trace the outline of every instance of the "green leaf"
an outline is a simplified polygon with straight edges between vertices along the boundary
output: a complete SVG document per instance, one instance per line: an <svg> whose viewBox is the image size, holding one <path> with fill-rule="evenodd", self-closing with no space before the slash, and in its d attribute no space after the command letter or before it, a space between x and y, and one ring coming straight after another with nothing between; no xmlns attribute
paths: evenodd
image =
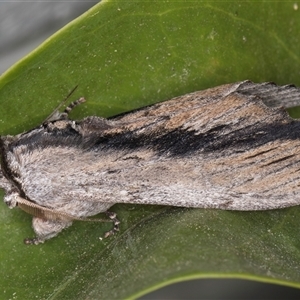
<svg viewBox="0 0 300 300"><path fill-rule="evenodd" d="M300 10L291 2L167 1L107 1L100 3L55 34L38 48L2 75L0 81L0 134L16 134L40 124L62 100L74 86L79 85L71 100L84 96L89 101L72 112L72 118L81 118L88 115L109 116L189 92L226 83L249 79L256 82L274 81L280 84L292 83L300 85L299 73L300 61L299 54ZM277 283L299 287L300 244L298 234L300 211L299 207L267 212L238 212L130 205L115 205L114 209L121 220L121 233L109 239L99 239L108 228L108 224L78 222L57 237L40 246L27 247L22 244L23 238L33 235L30 225L31 217L18 210L9 211L2 202L0 206L1 280L0 298L45 299L115 299L136 297L166 284L189 278L216 277L237 277Z"/></svg>

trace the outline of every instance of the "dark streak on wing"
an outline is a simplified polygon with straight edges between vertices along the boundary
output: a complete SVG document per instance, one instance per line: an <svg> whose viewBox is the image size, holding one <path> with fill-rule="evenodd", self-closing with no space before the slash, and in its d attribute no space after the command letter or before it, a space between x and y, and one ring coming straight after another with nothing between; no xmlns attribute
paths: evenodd
<svg viewBox="0 0 300 300"><path fill-rule="evenodd" d="M77 147L87 150L125 150L136 150L140 148L156 150L160 155L177 156L191 155L199 151L206 153L210 152L216 155L226 150L232 151L237 153L246 151L273 141L297 140L300 136L300 122L291 120L285 113L277 109L266 108L261 109L261 100L270 105L281 103L287 99L292 103L300 101L300 90L291 86L279 87L272 83L255 84L249 81L241 82L234 92L226 94L222 89L211 89L211 93L207 97L207 91L201 91L167 101L169 110L163 110L164 102L109 119L116 124L117 129L104 123L107 121L99 121L99 128L90 128L88 138L84 138L80 133L73 129L70 124L64 128L50 130L45 134L41 126L41 131L31 131L10 145L11 149L17 146L23 145L27 146L29 150L33 150L37 147L60 146ZM196 130L192 127L201 122L205 117L209 120ZM257 106L260 110L261 116L255 120L252 116L256 114ZM78 123L88 127L90 121L86 119ZM176 119L181 112L182 116L176 125ZM224 106L224 113L216 111ZM233 102L224 103L231 97ZM187 122L191 123L190 127L184 127ZM263 149L262 154L270 151ZM175 125L171 126L172 121Z"/></svg>
<svg viewBox="0 0 300 300"><path fill-rule="evenodd" d="M147 135L142 133L138 134L130 131L117 134L110 134L100 137L95 143L93 147L105 150L113 149L116 150L136 150L140 148L147 148L155 150L161 154L175 156L189 155L199 151L206 152L214 152L223 151L227 149L239 151L243 152L270 142L281 140L296 140L300 139L300 122L292 122L289 124L281 124L269 125L263 124L247 128L247 130L240 129L236 130L232 129L229 134L223 134L224 125L211 129L210 131L198 134L194 131L190 131L181 128L167 132L163 131ZM260 152L261 155L270 151L270 150ZM257 156L256 154L247 158L251 158ZM261 135L256 132L263 132Z"/></svg>
<svg viewBox="0 0 300 300"><path fill-rule="evenodd" d="M81 135L75 130L69 126L64 129L56 130L56 129L49 131L48 134L45 134L45 129L38 130L38 129L30 131L30 134L22 136L18 139L9 144L9 150L12 151L16 147L22 146L26 146L26 150L32 151L38 148L45 148L51 146L51 147L62 146L67 146L65 147L71 146L76 147L81 144L83 139Z"/></svg>

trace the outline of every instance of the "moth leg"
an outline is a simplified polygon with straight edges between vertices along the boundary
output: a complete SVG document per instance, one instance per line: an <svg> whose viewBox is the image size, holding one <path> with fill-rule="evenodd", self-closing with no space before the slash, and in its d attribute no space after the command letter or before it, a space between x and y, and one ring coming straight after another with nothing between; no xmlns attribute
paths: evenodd
<svg viewBox="0 0 300 300"><path fill-rule="evenodd" d="M120 222L117 218L117 217L116 213L107 211L105 213L107 217L109 217L112 221L114 225L113 229L110 230L105 233L104 236L106 238L110 236L115 234L115 233L119 231L119 226Z"/></svg>
<svg viewBox="0 0 300 300"><path fill-rule="evenodd" d="M64 229L68 227L72 224L72 221L60 220L48 220L36 217L33 217L32 224L32 226L36 235L36 237L32 238L25 238L24 243L28 245L32 244L36 245L40 243L43 243L45 240L50 239L55 236Z"/></svg>

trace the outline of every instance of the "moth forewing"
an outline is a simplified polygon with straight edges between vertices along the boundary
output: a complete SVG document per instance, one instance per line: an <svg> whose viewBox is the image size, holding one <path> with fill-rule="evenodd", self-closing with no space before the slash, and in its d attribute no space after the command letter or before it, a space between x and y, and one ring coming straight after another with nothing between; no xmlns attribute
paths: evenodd
<svg viewBox="0 0 300 300"><path fill-rule="evenodd" d="M12 207L18 205L26 211L34 215L33 223L36 239L26 239L26 243L40 243L56 235L64 228L70 226L73 220L84 220L101 212L106 212L115 225L107 235L117 232L119 222L114 214L106 211L116 203L159 204L186 207L238 210L262 210L286 207L300 204L299 188L300 152L300 123L290 118L284 110L265 106L283 105L287 107L300 104L300 90L293 86L279 87L272 83L254 84L248 80L188 94L179 97L106 120L95 116L72 122L66 117L69 111L84 98L68 106L63 116L48 118L43 125L18 136L1 138L1 160L0 187L4 188L6 195L4 200Z"/></svg>

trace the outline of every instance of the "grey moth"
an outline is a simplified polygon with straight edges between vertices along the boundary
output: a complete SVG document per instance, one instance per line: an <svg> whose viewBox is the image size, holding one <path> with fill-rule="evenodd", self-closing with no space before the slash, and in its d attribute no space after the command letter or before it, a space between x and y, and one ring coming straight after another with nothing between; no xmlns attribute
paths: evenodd
<svg viewBox="0 0 300 300"><path fill-rule="evenodd" d="M114 227L107 236L117 231L119 222L114 213L108 212L109 208L117 203L154 204L185 207L248 211L276 209L300 204L300 122L290 118L282 107L292 107L300 104L300 89L290 85L280 87L272 83L255 84L249 81L242 81L188 94L108 119L93 116L75 121L69 119L67 113L76 104L83 102L83 98L70 106L61 114L53 114L41 125L27 132L13 136L0 136L1 167L0 176L0 186L5 192L4 202L11 208L18 207L33 215L33 227L36 237L24 240L28 244L38 244L55 236L75 220L84 220L104 211L114 223Z"/></svg>

